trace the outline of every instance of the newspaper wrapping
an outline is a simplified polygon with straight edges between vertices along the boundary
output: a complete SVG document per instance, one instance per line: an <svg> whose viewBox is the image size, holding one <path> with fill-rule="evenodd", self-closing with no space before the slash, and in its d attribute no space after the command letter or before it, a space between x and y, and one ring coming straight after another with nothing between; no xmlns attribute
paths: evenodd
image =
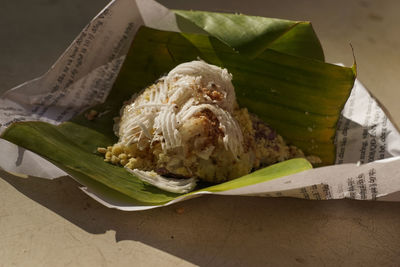
<svg viewBox="0 0 400 267"><path fill-rule="evenodd" d="M113 85L133 37L140 26L144 25L162 30L179 31L174 14L166 8L156 2L147 0L114 0L109 3L82 31L52 67L41 77L22 84L4 93L0 98L0 133L13 122L35 120L58 124L73 117L89 107L104 102ZM336 165L318 168L262 183L217 193L225 195L252 195L274 197L293 197L316 200L349 198L363 200L375 200L400 201L400 157L400 137L399 133L382 109L361 83L356 80L353 90L341 114L336 133ZM67 174L56 166L32 152L0 139L0 145L2 152L0 156L0 168L13 173L20 173L49 179L53 179ZM106 206L124 210L142 210L160 206L141 206L123 203L107 197L91 188L81 187L83 191ZM176 199L164 205L168 205L211 192L200 192L192 195Z"/></svg>

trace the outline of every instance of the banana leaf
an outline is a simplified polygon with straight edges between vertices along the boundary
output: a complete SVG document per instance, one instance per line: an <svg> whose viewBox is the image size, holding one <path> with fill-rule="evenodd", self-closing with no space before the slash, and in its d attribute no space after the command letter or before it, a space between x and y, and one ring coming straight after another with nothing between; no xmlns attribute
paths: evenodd
<svg viewBox="0 0 400 267"><path fill-rule="evenodd" d="M180 196L179 194L170 193L157 188L138 179L121 167L104 162L103 157L95 153L98 143L107 142L107 138L103 134L73 122L67 122L57 126L42 122L18 122L10 126L2 136L5 139L37 153L50 161L72 176L83 185L109 198L133 205L155 205L163 204ZM293 159L257 171L250 174L226 183L202 189L211 192L217 192L254 184L289 175L312 168L311 164L303 159Z"/></svg>
<svg viewBox="0 0 400 267"><path fill-rule="evenodd" d="M288 54L306 57L324 61L324 55L322 47L312 27L310 22L284 20L239 14L232 14L197 11L175 10L178 24L182 32L193 33L205 33L215 37L224 43L238 51L242 54L254 58L266 50L270 49Z"/></svg>
<svg viewBox="0 0 400 267"><path fill-rule="evenodd" d="M176 12L197 27L203 27L210 35L161 31L143 27L138 31L112 90L105 103L92 108L100 112L108 111L103 116L89 122L82 114L60 125L56 126L41 122L21 122L13 124L3 133L2 138L33 151L49 160L83 184L105 194L136 205L147 205L162 204L181 196L156 188L141 181L120 167L104 162L102 156L96 153L96 148L110 145L118 141L112 130L114 116L118 115L123 102L162 76L178 64L200 58L209 63L227 68L233 75L233 81L240 106L246 107L277 130L289 142L303 149L305 153L319 156L325 165L333 164L335 155L335 148L333 143L338 117L354 83L355 75L354 69L337 66L323 62L322 50L314 54L309 52L308 48L290 49L290 43L295 43L302 39L301 35L306 39L313 35L313 31L305 30L308 24L281 22L274 20L269 24L260 17L260 23L266 28L259 32L255 30L242 41L235 31L226 33L223 29L218 34L218 23L225 19L250 27L257 24L257 17L243 20L243 15L238 19L228 14L201 13L200 19L185 12ZM309 169L313 166L304 159L294 159L270 166L229 182L199 189L212 192L217 192L266 181ZM208 14L213 22L210 27L201 23ZM279 43L283 44L281 51L274 46ZM319 42L309 41L318 47Z"/></svg>

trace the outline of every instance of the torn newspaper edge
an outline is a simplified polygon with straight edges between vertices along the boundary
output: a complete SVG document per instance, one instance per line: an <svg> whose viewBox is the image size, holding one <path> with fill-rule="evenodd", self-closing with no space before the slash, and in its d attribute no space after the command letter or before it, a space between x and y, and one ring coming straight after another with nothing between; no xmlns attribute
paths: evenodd
<svg viewBox="0 0 400 267"><path fill-rule="evenodd" d="M57 124L66 121L90 107L104 101L111 89L137 29L142 25L163 30L179 31L174 15L170 10L151 0L114 0L109 3L83 30L47 73L38 78L11 89L0 97L0 132L15 121L37 120ZM171 204L205 194L238 195L250 195L274 197L292 197L308 199L336 199L347 198L365 200L377 200L400 201L400 157L400 135L378 104L360 82L356 80L353 90L343 110L337 127L336 144L337 148L336 165L314 169L262 183L217 193L201 192L179 198L160 206L141 206L111 198L90 188L82 187L83 191L93 198L106 206L123 210L143 210ZM51 179L68 174L38 155L8 142L0 138L0 146L3 153L0 156L0 168L13 173L19 173Z"/></svg>

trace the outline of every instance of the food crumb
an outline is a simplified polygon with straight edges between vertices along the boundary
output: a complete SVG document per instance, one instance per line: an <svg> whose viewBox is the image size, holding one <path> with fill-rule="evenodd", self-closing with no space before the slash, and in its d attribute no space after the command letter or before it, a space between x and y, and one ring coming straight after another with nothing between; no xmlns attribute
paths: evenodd
<svg viewBox="0 0 400 267"><path fill-rule="evenodd" d="M176 210L174 211L178 214L183 214L185 210L182 206L181 208L174 209Z"/></svg>
<svg viewBox="0 0 400 267"><path fill-rule="evenodd" d="M86 119L90 121L95 119L97 117L98 113L97 111L92 109L93 110L91 110L84 115Z"/></svg>
<svg viewBox="0 0 400 267"><path fill-rule="evenodd" d="M322 161L318 156L310 155L305 158L312 164L318 164L322 163Z"/></svg>
<svg viewBox="0 0 400 267"><path fill-rule="evenodd" d="M107 153L107 149L102 147L98 147L97 150L98 152L102 154L106 154Z"/></svg>
<svg viewBox="0 0 400 267"><path fill-rule="evenodd" d="M295 258L296 262L303 264L306 262L305 259L298 257L299 258Z"/></svg>

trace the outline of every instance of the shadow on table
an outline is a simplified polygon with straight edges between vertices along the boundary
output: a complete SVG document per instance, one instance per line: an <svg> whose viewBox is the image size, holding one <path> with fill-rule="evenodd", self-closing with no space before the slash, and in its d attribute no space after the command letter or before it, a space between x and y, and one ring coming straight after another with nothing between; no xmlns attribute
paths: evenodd
<svg viewBox="0 0 400 267"><path fill-rule="evenodd" d="M125 212L104 207L80 191L78 183L67 176L52 180L33 177L21 178L0 170L0 176L20 192L86 231L93 234L100 234L113 229L116 234L116 241L129 240L138 241L178 257L189 262L202 266L233 265L285 265L289 266L298 264L315 265L323 265L335 262L340 264L352 259L368 264L378 253L383 253L388 261L399 260L400 240L400 203L365 202L344 200L338 201L311 201L283 198L275 198L206 196L166 207L140 212Z"/></svg>

